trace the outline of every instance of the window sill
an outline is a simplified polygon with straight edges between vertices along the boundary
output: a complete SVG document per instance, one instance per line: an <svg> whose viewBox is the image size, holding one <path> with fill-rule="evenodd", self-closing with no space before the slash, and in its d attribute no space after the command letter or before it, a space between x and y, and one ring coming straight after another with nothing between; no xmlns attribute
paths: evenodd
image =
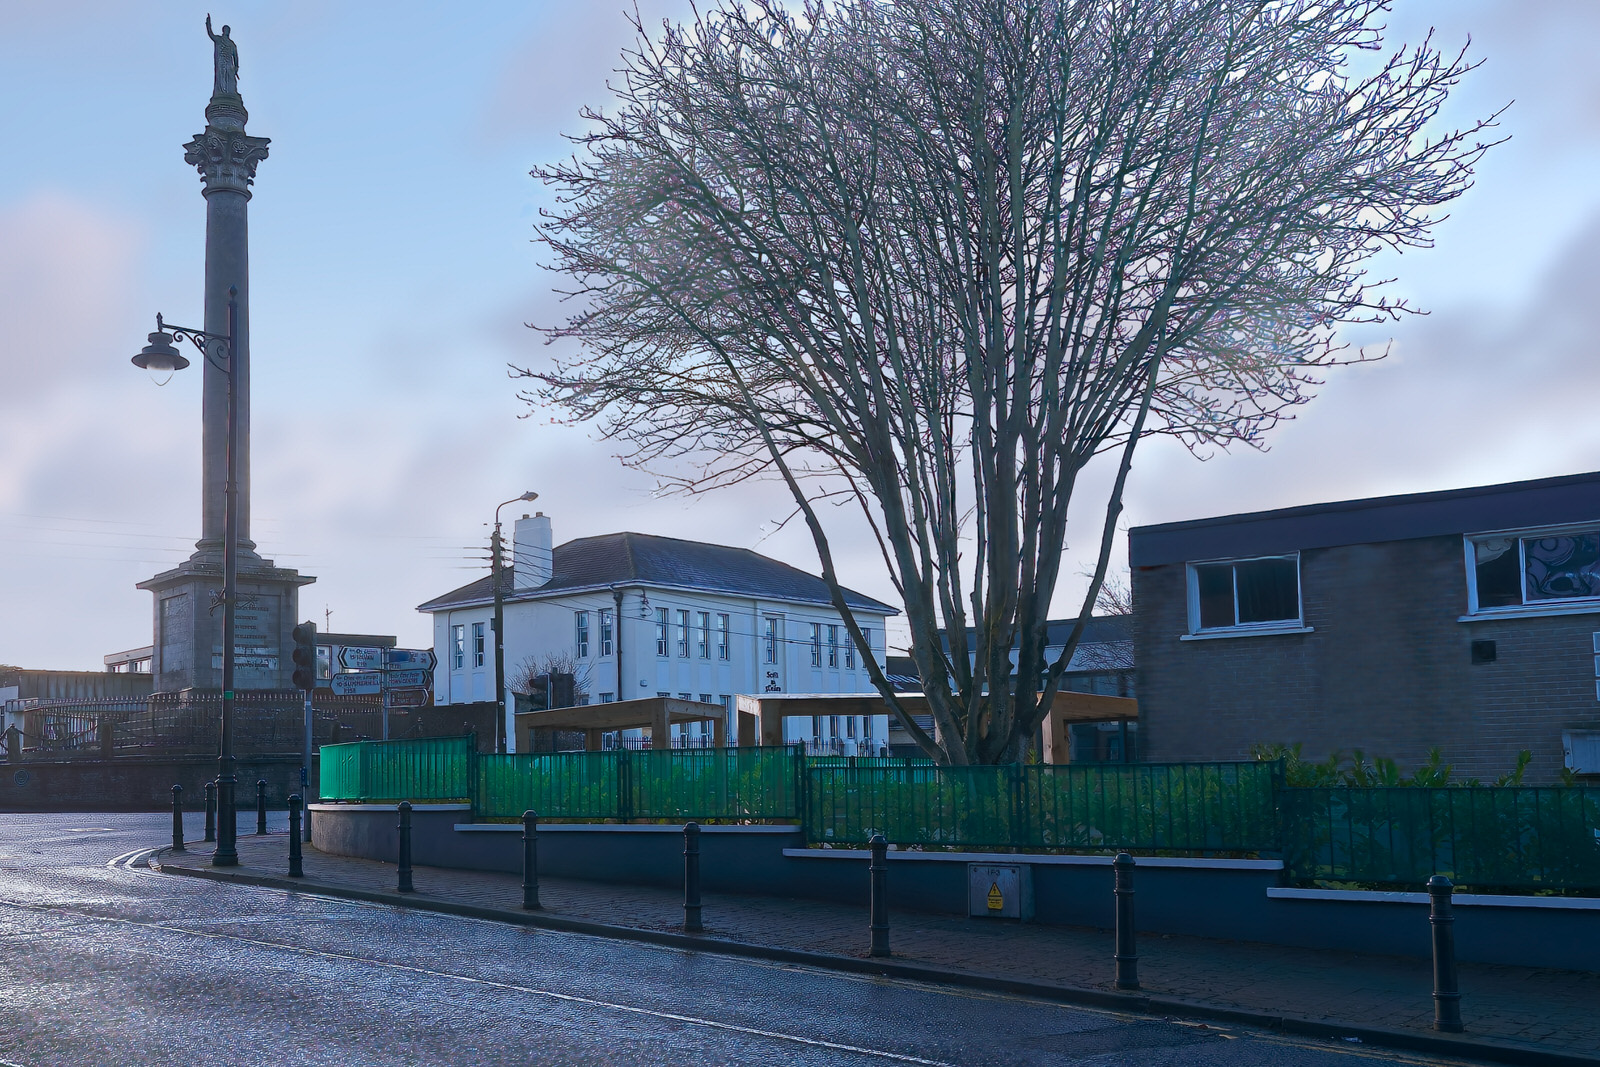
<svg viewBox="0 0 1600 1067"><path fill-rule="evenodd" d="M1509 619L1546 617L1593 614L1600 614L1600 602L1562 606L1526 605L1512 607L1483 609L1474 614L1469 614L1458 617L1457 621L1463 623Z"/></svg>
<svg viewBox="0 0 1600 1067"><path fill-rule="evenodd" d="M1269 627L1221 629L1181 635L1179 639L1183 641L1192 641L1226 639L1310 633L1315 631L1312 627L1300 625L1286 625Z"/></svg>

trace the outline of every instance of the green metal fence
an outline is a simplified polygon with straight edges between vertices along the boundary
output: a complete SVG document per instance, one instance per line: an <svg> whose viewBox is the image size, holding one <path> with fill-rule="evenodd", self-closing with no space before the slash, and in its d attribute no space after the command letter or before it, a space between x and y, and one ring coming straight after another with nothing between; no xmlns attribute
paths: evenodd
<svg viewBox="0 0 1600 1067"><path fill-rule="evenodd" d="M896 844L1045 849L1118 849L1251 852L1275 849L1278 839L1273 785L1280 768L1277 763L1236 763L1067 766L1035 765L879 768L811 766L806 771L807 800L804 824L813 843L862 843L878 832Z"/></svg>
<svg viewBox="0 0 1600 1067"><path fill-rule="evenodd" d="M471 801L474 788L473 745L470 737L364 742L323 746L320 751L320 797L325 800L364 801Z"/></svg>
<svg viewBox="0 0 1600 1067"><path fill-rule="evenodd" d="M879 832L898 845L1054 850L1114 850L1283 854L1289 881L1420 885L1435 873L1472 888L1600 890L1600 788L1283 788L1280 764L1264 762L1063 766L938 767L922 760L858 757L805 757L797 747L478 755L466 737L327 745L321 749L321 797L349 801L470 801L478 818L515 818L531 808L544 819L800 821L811 843L859 845Z"/></svg>
<svg viewBox="0 0 1600 1067"><path fill-rule="evenodd" d="M1600 889L1600 788L1478 787L1444 788L1383 788L1300 788L1283 790L1284 862L1292 880L1417 884L1437 873L1474 888Z"/></svg>
<svg viewBox="0 0 1600 1067"><path fill-rule="evenodd" d="M800 757L796 748L751 748L655 750L480 756L475 811L482 818L520 817L525 810L536 810L542 819L644 819L793 820L799 817Z"/></svg>

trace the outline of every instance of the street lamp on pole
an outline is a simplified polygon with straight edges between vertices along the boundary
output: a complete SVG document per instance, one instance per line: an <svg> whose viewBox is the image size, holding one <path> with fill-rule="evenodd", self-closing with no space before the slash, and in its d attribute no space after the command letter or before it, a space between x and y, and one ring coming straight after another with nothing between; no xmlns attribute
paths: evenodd
<svg viewBox="0 0 1600 1067"><path fill-rule="evenodd" d="M237 340L237 287L228 288L227 334L218 334L192 328L167 325L158 313L156 331L148 335L148 345L131 359L134 364L153 373L170 375L190 364L173 345L173 340L186 340L193 344L207 361L226 377L227 386L226 453L224 500L222 699L217 782L217 842L211 865L221 867L238 865L233 728L237 589L238 423L238 395L232 364Z"/></svg>
<svg viewBox="0 0 1600 1067"><path fill-rule="evenodd" d="M505 723L506 719L503 626L503 591L501 582L503 549L500 514L501 509L513 503L535 501L539 494L530 490L497 506L492 537L492 580L494 596L494 610L493 621L496 694L495 751L502 753L507 750Z"/></svg>

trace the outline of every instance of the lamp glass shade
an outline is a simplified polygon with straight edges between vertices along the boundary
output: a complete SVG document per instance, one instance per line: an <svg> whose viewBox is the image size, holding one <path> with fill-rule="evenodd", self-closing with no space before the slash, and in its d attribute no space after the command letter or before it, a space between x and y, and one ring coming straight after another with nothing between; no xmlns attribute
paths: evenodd
<svg viewBox="0 0 1600 1067"><path fill-rule="evenodd" d="M187 367L190 363L172 344L172 335L160 330L148 335L149 343L131 360L136 366L158 374L169 374Z"/></svg>

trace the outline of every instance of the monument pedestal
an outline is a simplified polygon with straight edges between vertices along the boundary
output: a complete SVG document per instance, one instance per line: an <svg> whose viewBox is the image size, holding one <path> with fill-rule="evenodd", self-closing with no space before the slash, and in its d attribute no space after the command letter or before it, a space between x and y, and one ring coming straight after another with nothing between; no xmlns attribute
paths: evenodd
<svg viewBox="0 0 1600 1067"><path fill-rule="evenodd" d="M199 554L179 566L138 584L154 594L152 673L156 692L172 692L184 689L220 690L223 645L222 574L221 559ZM284 650L293 647L291 631L298 622L298 589L316 580L259 558L240 558L238 567L235 648L235 690L291 690L293 665Z"/></svg>

